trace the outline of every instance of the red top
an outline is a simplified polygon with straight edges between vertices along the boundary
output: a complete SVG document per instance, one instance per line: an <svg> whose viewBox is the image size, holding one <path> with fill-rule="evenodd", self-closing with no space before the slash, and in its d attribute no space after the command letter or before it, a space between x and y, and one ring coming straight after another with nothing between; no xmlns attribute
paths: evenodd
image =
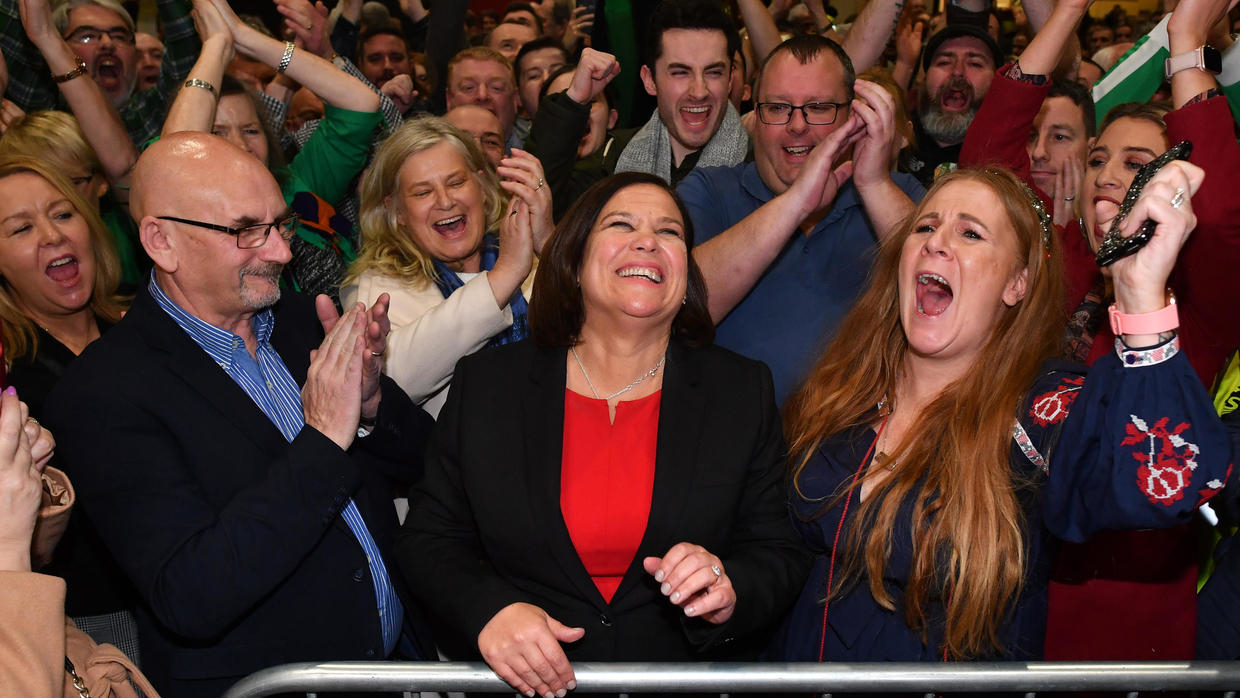
<svg viewBox="0 0 1240 698"><path fill-rule="evenodd" d="M617 403L614 423L610 422L607 401L586 397L566 389L560 501L563 517L575 549L605 600L609 603L633 560L645 531L650 509L654 478L661 390L638 400Z"/></svg>

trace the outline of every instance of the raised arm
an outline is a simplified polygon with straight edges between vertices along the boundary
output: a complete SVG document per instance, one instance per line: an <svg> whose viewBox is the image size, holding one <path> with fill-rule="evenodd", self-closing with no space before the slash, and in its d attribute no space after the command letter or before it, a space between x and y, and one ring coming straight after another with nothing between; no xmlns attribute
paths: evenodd
<svg viewBox="0 0 1240 698"><path fill-rule="evenodd" d="M1182 352L1173 331L1162 334L1124 334L1115 349L1124 353L1122 362L1112 353L1095 363L1067 418L1057 450L1059 460L1050 462L1046 522L1053 532L1068 541L1081 542L1100 529L1163 528L1188 522L1199 504L1221 492L1231 470L1228 439L1199 378ZM1166 165L1145 187L1122 232L1130 236L1145 219L1156 221L1154 236L1137 254L1117 261L1111 267L1117 310L1128 315L1155 312L1167 307L1166 285L1179 255L1197 221L1191 200L1205 176L1202 169L1181 161Z"/></svg>
<svg viewBox="0 0 1240 698"><path fill-rule="evenodd" d="M88 142L101 161L105 175L115 192L127 192L130 171L137 159L138 153L123 123L101 88L87 73L59 84L59 89L72 110ZM44 57L53 75L63 75L76 70L80 60L52 25L50 5L47 0L20 0L20 9L27 36Z"/></svg>
<svg viewBox="0 0 1240 698"><path fill-rule="evenodd" d="M294 81L309 89L330 105L357 112L375 112L379 107L379 97L358 81L337 68L331 63L307 50L294 50L288 54L286 44L264 34L240 21L225 0L210 0L232 32L237 51L253 59L277 68L285 66L284 74Z"/></svg>
<svg viewBox="0 0 1240 698"><path fill-rule="evenodd" d="M755 54L755 60L758 65L762 64L766 57L783 39L771 14L761 0L738 0L738 5Z"/></svg>
<svg viewBox="0 0 1240 698"><path fill-rule="evenodd" d="M198 18L197 24L203 39L203 46L198 60L190 71L186 86L177 95L169 109L162 130L163 135L184 131L211 132L214 124L217 98L226 66L233 58L233 36L223 17L209 0L195 0L194 5Z"/></svg>
<svg viewBox="0 0 1240 698"><path fill-rule="evenodd" d="M860 73L876 65L898 21L904 5L904 0L871 0L866 5L852 26L842 44L852 61L855 71Z"/></svg>
<svg viewBox="0 0 1240 698"><path fill-rule="evenodd" d="M1060 0L1043 25L1035 34L1018 61L1021 72L1027 75L1049 76L1054 70L1059 61L1063 48L1079 24L1092 0Z"/></svg>

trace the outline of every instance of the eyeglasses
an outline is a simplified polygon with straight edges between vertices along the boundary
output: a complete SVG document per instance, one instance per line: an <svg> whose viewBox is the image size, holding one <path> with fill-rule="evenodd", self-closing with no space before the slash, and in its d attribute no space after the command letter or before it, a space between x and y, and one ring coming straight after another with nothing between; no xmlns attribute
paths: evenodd
<svg viewBox="0 0 1240 698"><path fill-rule="evenodd" d="M113 43L135 44L135 37L133 33L121 26L106 30L90 27L80 27L67 37L67 41L84 45L96 43L102 40L103 36L108 36Z"/></svg>
<svg viewBox="0 0 1240 698"><path fill-rule="evenodd" d="M281 237L286 243L292 239L300 219L298 213L291 213L284 217L272 222L261 223L240 227L232 227L192 220L168 216L158 216L157 219L170 221L217 231L235 236L237 247L241 249L251 249L261 247L265 242L271 230L276 229Z"/></svg>
<svg viewBox="0 0 1240 698"><path fill-rule="evenodd" d="M812 125L828 125L834 123L840 108L848 105L844 103L824 102L813 102L802 105L793 105L786 103L768 103L758 103L757 108L759 119L764 123L770 125L783 125L789 123L795 110L800 110L806 123Z"/></svg>

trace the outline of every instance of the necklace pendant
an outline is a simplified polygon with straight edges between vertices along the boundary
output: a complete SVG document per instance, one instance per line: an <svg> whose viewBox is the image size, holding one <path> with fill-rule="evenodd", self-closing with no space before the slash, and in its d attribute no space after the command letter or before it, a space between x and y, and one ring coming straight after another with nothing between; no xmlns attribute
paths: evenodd
<svg viewBox="0 0 1240 698"><path fill-rule="evenodd" d="M874 458L874 463L879 466L886 468L889 471L894 471L896 467L896 463L888 454L883 451L879 451Z"/></svg>

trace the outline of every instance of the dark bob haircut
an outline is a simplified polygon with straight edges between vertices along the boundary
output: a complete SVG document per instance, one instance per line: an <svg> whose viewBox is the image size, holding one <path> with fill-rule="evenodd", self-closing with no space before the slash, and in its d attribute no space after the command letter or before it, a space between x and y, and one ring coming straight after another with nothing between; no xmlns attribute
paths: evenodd
<svg viewBox="0 0 1240 698"><path fill-rule="evenodd" d="M662 178L647 173L627 172L610 176L594 184L572 205L556 228L541 255L529 309L529 320L533 338L538 345L548 347L566 347L574 345L578 339L585 319L584 304L578 278L590 233L607 203L620 191L634 185L652 185L666 191L674 202L684 222L688 274L686 300L672 322L672 335L695 347L705 346L713 342L715 331L707 306L707 291L704 279L692 256L694 236L691 219L683 202Z"/></svg>

